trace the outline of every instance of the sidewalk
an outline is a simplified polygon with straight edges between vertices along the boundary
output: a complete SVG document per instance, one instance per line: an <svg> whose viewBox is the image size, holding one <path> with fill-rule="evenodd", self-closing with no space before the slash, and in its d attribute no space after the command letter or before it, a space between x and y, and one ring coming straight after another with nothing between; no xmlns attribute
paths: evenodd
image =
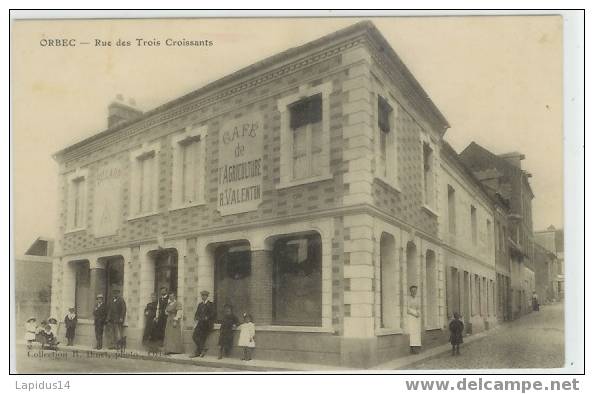
<svg viewBox="0 0 594 394"><path fill-rule="evenodd" d="M447 343L442 345L441 345L425 350L418 354L414 354L386 362L370 368L370 370L397 370L410 369L415 364L451 351L451 345ZM501 328L504 324L501 323L496 326L488 330L479 333L464 337L464 344L468 344L489 336Z"/></svg>
<svg viewBox="0 0 594 394"><path fill-rule="evenodd" d="M252 359L248 361L232 358L225 358L220 360L215 356L210 356L191 358L186 354L162 355L150 355L145 351L134 349L128 349L124 352L106 349L98 350L91 347L78 345L70 346L66 346L59 344L57 352L68 352L77 351L92 354L98 358L116 358L137 359L151 361L167 362L180 364L201 366L215 368L222 368L242 371L265 372L310 371L321 371L325 372L338 371L349 371L346 367L299 363ZM25 340L19 340L16 344L26 346ZM36 351L41 349L40 345L36 343L33 347ZM50 350L44 350L48 352L53 352Z"/></svg>

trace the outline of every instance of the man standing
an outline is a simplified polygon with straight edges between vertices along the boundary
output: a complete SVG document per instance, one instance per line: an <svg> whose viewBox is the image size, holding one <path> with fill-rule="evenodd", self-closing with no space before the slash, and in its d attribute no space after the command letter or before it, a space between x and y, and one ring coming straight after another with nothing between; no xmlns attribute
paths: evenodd
<svg viewBox="0 0 594 394"><path fill-rule="evenodd" d="M169 300L168 291L167 287L160 287L160 296L157 303L157 309L155 317L155 326L154 335L153 339L162 345L164 338L165 331L167 319L166 310Z"/></svg>
<svg viewBox="0 0 594 394"><path fill-rule="evenodd" d="M214 325L215 315L216 314L214 305L209 299L208 301L209 292L205 290L200 292L202 300L197 307L194 319L196 323L192 338L197 347L195 353L190 357L204 357L207 349L204 346L207 338Z"/></svg>
<svg viewBox="0 0 594 394"><path fill-rule="evenodd" d="M407 316L409 339L410 352L413 354L417 354L421 346L421 314L419 298L416 296L418 287L415 284L409 287L410 294L408 300Z"/></svg>
<svg viewBox="0 0 594 394"><path fill-rule="evenodd" d="M539 298L537 293L535 292L537 291L533 291L532 296L532 310L535 311L539 311Z"/></svg>
<svg viewBox="0 0 594 394"><path fill-rule="evenodd" d="M96 338L96 349L102 349L103 336L104 326L106 322L107 316L107 309L105 304L104 299L102 294L98 294L96 299L97 301L93 311L94 321L95 334Z"/></svg>
<svg viewBox="0 0 594 394"><path fill-rule="evenodd" d="M112 292L113 295L108 307L107 318L108 325L111 338L111 345L108 349L117 349L121 346L122 338L123 326L126 314L126 305L124 300L120 296L120 289L113 289Z"/></svg>

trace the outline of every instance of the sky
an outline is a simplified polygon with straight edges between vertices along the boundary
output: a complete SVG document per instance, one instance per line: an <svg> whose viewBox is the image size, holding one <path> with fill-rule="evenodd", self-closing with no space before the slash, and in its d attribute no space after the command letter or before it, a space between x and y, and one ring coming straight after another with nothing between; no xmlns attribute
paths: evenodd
<svg viewBox="0 0 594 394"><path fill-rule="evenodd" d="M358 18L270 19L91 20L18 21L12 24L11 80L12 88L12 157L15 254L22 254L38 236L55 237L57 225L57 166L51 155L68 145L106 129L107 106L118 94L134 98L139 109L146 111L199 88L234 71L294 46L300 45L362 20ZM398 17L370 18L411 71L452 126L444 137L459 153L473 140L495 153L519 151L527 155L522 165L532 176L534 230L544 229L550 225L563 228L563 87L562 18L555 16L450 17ZM211 47L168 47L164 45L166 38L214 41ZM41 47L41 39L74 38L89 45L70 47ZM136 46L137 38L161 42L161 46ZM132 41L129 47L114 46L118 39ZM112 42L112 46L94 46L96 39Z"/></svg>

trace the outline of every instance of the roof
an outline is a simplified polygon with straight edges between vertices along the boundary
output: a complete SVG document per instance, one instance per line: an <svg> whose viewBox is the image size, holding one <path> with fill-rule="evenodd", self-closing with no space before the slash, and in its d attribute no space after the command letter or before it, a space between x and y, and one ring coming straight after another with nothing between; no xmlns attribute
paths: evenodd
<svg viewBox="0 0 594 394"><path fill-rule="evenodd" d="M337 40L347 38L359 34L366 34L378 46L378 50L387 56L409 84L411 84L429 114L440 122L444 130L450 127L445 117L433 102L428 95L385 38L371 21L362 21L300 46L294 47L264 59L210 83L200 88L157 107L132 120L122 122L71 145L55 153L53 157L57 159L63 154L87 143L117 132L150 117L225 87L255 73L260 72L290 57L298 56L318 47L329 44Z"/></svg>
<svg viewBox="0 0 594 394"><path fill-rule="evenodd" d="M460 154L461 160L467 164L471 156L478 154L486 156L489 159L515 172L522 174L522 178L530 193L533 198L534 196L531 186L528 180L528 175L526 172L510 163L504 157L512 157L509 155L521 155L517 152L502 154L504 155L497 155L482 146L474 141L472 141Z"/></svg>

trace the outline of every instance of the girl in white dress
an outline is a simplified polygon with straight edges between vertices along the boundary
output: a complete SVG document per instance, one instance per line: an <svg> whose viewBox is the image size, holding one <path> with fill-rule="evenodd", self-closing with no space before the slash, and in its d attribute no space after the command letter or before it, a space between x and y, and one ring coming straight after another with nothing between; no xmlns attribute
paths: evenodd
<svg viewBox="0 0 594 394"><path fill-rule="evenodd" d="M252 351L255 347L255 326L253 322L250 314L244 313L243 316L244 322L239 327L240 332L239 336L238 345L243 348L243 353L244 355L241 360L247 361L251 360L251 355Z"/></svg>

